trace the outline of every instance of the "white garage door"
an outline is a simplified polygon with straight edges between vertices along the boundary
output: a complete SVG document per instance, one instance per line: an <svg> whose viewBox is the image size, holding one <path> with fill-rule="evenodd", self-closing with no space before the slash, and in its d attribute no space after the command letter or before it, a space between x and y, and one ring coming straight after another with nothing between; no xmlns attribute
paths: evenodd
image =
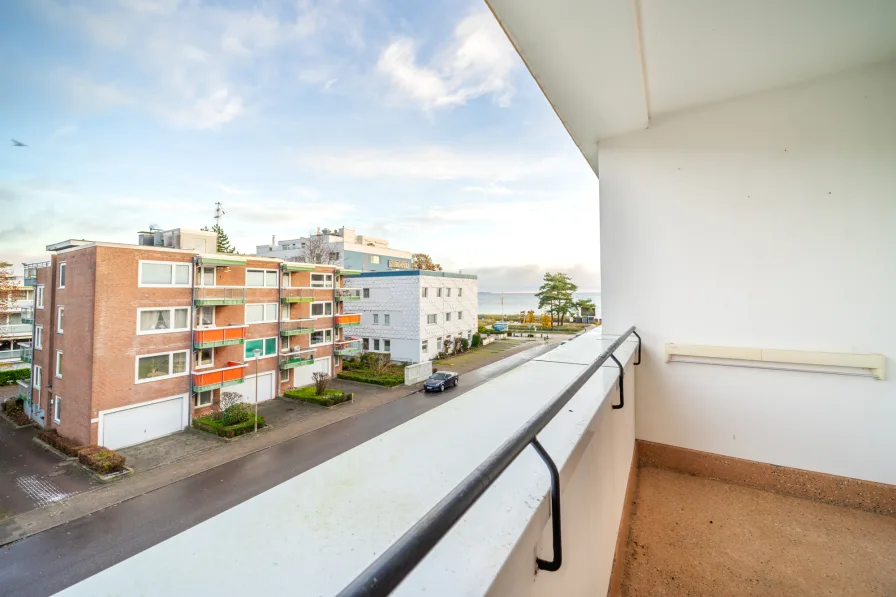
<svg viewBox="0 0 896 597"><path fill-rule="evenodd" d="M183 430L186 425L186 404L187 396L183 395L136 405L112 412L100 413L100 444L111 449L115 449L134 445Z"/></svg>
<svg viewBox="0 0 896 597"><path fill-rule="evenodd" d="M258 401L261 402L272 399L275 395L274 390L275 377L277 372L268 372L258 374L258 390L259 396ZM251 404L255 402L256 381L254 376L246 376L243 383L236 387L238 392L243 396L243 401Z"/></svg>
<svg viewBox="0 0 896 597"><path fill-rule="evenodd" d="M310 385L314 383L312 376L314 372L321 372L330 373L330 357L325 357L320 359L316 359L314 363L310 365L298 367L293 370L294 374L293 386L297 388Z"/></svg>

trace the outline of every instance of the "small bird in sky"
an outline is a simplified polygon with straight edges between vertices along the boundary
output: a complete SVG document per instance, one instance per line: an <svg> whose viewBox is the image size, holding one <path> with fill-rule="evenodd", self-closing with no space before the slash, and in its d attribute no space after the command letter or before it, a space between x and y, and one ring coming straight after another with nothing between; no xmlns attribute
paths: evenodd
<svg viewBox="0 0 896 597"><path fill-rule="evenodd" d="M13 146L20 147L28 147L28 145L14 139L11 139L12 143Z"/></svg>

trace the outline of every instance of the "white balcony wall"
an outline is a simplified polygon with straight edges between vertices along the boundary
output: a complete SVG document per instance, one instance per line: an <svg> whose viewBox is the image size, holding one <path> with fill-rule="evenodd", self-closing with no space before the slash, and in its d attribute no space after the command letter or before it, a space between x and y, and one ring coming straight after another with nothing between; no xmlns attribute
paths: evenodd
<svg viewBox="0 0 896 597"><path fill-rule="evenodd" d="M637 436L641 439L781 465L893 484L896 480L896 435L892 431L896 413L896 169L896 62L889 62L794 86L658 118L645 130L599 143L604 333L618 332L635 323L642 332L647 354L638 376ZM886 354L888 374L884 381L846 376L663 362L663 343L670 342L840 352Z"/></svg>

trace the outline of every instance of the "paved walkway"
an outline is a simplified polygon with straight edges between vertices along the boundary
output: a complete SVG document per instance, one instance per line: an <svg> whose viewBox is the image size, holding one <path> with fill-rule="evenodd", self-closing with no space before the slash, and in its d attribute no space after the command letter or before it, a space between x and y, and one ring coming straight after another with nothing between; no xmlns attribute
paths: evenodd
<svg viewBox="0 0 896 597"><path fill-rule="evenodd" d="M217 444L211 448L162 466L148 463L142 468L144 472L72 497L68 499L0 521L0 546L13 542L147 493L224 464L373 409L418 392L422 387L422 383L411 387L401 386L371 393L361 399L357 393L354 403L345 403L329 408L307 405L319 411L316 415L298 419L291 423L273 427L268 431L254 435L242 436L238 441L221 442L216 438L212 438ZM521 342L518 346L498 353L487 353L476 351L477 358L453 369L463 374L530 349L539 349L539 354L548 348L541 343ZM340 384L347 383L339 379Z"/></svg>

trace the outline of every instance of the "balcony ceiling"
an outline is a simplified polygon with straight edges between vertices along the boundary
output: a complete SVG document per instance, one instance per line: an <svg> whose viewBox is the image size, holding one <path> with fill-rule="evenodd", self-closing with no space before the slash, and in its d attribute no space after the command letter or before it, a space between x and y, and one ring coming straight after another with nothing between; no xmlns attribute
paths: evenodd
<svg viewBox="0 0 896 597"><path fill-rule="evenodd" d="M890 0L555 0L486 0L581 150L596 170L597 143L602 139L646 128L652 118L687 108L712 103L820 77L861 65L896 57L896 2Z"/></svg>

